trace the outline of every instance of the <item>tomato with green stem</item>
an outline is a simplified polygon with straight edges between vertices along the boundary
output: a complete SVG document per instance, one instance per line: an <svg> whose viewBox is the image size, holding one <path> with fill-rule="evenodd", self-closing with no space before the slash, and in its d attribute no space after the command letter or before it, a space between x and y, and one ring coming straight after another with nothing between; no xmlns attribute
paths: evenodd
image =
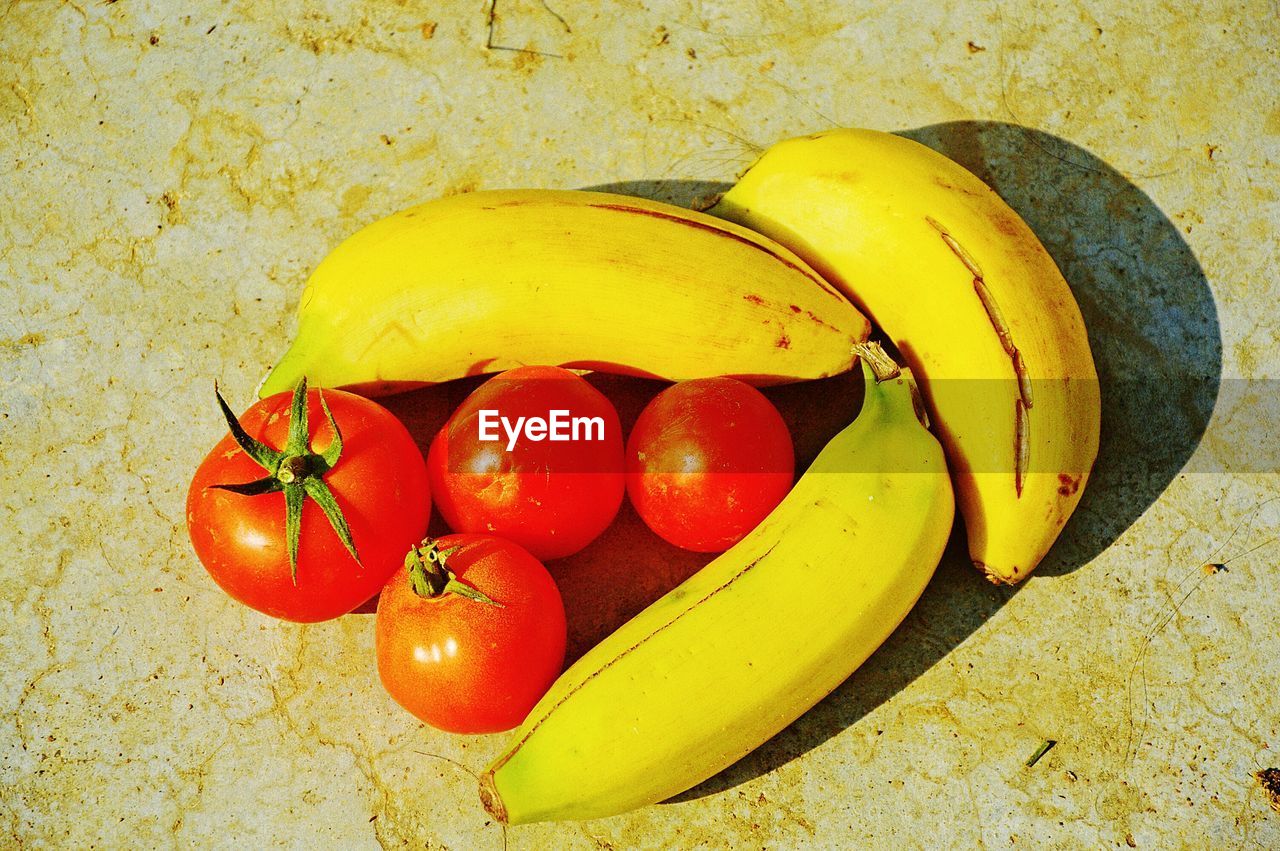
<svg viewBox="0 0 1280 851"><path fill-rule="evenodd" d="M313 622L343 615L375 595L402 561L404 551L424 536L432 509L424 460L410 433L389 411L372 401L344 391L308 391L304 378L292 393L281 393L256 402L238 419L214 390L230 431L202 461L191 483L186 502L188 530L196 553L217 584L238 601L268 615L292 621Z"/></svg>
<svg viewBox="0 0 1280 851"><path fill-rule="evenodd" d="M376 655L380 679L393 698L417 718L441 730L460 733L487 733L511 729L520 723L561 672L566 644L566 619L558 587L543 565L523 548L507 540L486 535L460 534L425 540L404 558L404 569L389 580L380 595L376 618Z"/></svg>

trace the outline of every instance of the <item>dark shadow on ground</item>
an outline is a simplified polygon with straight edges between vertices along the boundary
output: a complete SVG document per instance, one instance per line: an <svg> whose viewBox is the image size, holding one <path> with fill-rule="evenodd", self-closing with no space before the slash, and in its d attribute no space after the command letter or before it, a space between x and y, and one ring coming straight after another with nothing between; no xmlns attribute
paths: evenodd
<svg viewBox="0 0 1280 851"><path fill-rule="evenodd" d="M708 780L673 798L669 802L686 801L722 792L766 774L817 747L851 726L899 692L960 644L1017 593L1018 587L995 587L976 572L969 560L962 527L958 522L937 571L916 606L889 639L847 680L822 701L753 752Z"/></svg>
<svg viewBox="0 0 1280 851"><path fill-rule="evenodd" d="M1088 563L1134 523L1181 471L1204 434L1218 393L1223 353L1216 306L1203 272L1176 225L1130 180L1093 154L1063 139L1024 127L996 122L952 122L902 132L961 163L991 185L1031 226L1060 267L1081 306L1099 374L1103 404L1102 436L1098 461L1082 502L1036 574L1061 576ZM975 631L1016 593L1016 589L996 588L981 580L969 564L959 526L936 574L919 603L897 631L848 681L789 727L736 764L673 800L686 800L720 792L768 772L827 741L906 687ZM728 185L696 181L634 181L591 188L685 203L728 189Z"/></svg>
<svg viewBox="0 0 1280 851"><path fill-rule="evenodd" d="M901 133L956 160L993 187L1030 225L1057 263L1081 306L1101 383L1103 414L1100 453L1082 502L1036 574L1058 576L1088 563L1131 526L1178 475L1202 439L1218 396L1222 362L1222 342L1215 303L1204 273L1178 228L1141 189L1094 154L1055 136L1008 123L966 121L933 125Z"/></svg>
<svg viewBox="0 0 1280 851"><path fill-rule="evenodd" d="M582 187L586 191L606 192L647 198L687 208L702 209L708 206L720 194L731 188L732 183L692 180L632 180Z"/></svg>
<svg viewBox="0 0 1280 851"><path fill-rule="evenodd" d="M568 632L566 666L700 568L715 556L685 551L670 545L652 533L626 501L615 520L605 532L580 553L547 563L564 600ZM853 419L861 405L862 381L860 373L850 372L838 377L763 390L780 411L792 434L798 471L806 468L830 439ZM483 379L469 378L378 399L405 424L424 454L449 415ZM643 408L666 384L659 381L592 372L586 379L604 393L617 409L624 434L628 432ZM430 535L447 534L447 529L437 511L431 519ZM376 606L376 599L356 611L369 614Z"/></svg>

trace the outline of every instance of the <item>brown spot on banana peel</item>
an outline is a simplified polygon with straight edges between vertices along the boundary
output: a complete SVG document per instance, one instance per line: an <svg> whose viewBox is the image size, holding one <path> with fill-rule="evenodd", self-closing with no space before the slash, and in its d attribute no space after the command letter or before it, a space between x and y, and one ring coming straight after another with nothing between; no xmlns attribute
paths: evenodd
<svg viewBox="0 0 1280 851"><path fill-rule="evenodd" d="M508 823L508 813L494 783L492 771L486 771L480 778L479 783L480 787L479 794L483 808L500 823L504 825Z"/></svg>
<svg viewBox="0 0 1280 851"><path fill-rule="evenodd" d="M834 329L832 330L840 330L826 321L825 321L811 310L805 310L804 312L811 321L821 326Z"/></svg>
<svg viewBox="0 0 1280 851"><path fill-rule="evenodd" d="M1012 333L994 296L981 278L975 278L972 284L1006 353L1010 358L1018 384L1020 398L1027 409L1033 406L1031 382L1021 353L1012 338Z"/></svg>
<svg viewBox="0 0 1280 851"><path fill-rule="evenodd" d="M913 379L909 383L914 412L921 425L927 429L931 427L931 424L926 405L918 385Z"/></svg>
<svg viewBox="0 0 1280 851"><path fill-rule="evenodd" d="M1021 569L1015 566L1010 576L1006 578L998 573L988 565L980 561L973 561L974 566L982 572L987 580L995 585L1015 585L1023 578L1024 574Z"/></svg>
<svg viewBox="0 0 1280 851"><path fill-rule="evenodd" d="M925 216L926 220L940 235L943 240L969 270L975 278L983 279L983 274L977 262L950 234L939 222L931 217Z"/></svg>
<svg viewBox="0 0 1280 851"><path fill-rule="evenodd" d="M815 273L806 269L762 244L742 235L721 227L660 211L615 203L593 203L588 206L595 208L649 216L674 222L686 226L707 231L723 237L730 238L764 253L814 282L826 294L846 304L848 300L830 284Z"/></svg>
<svg viewBox="0 0 1280 851"><path fill-rule="evenodd" d="M979 192L967 187L963 187L952 183L935 175L932 179L935 184L947 190L957 192L975 198L983 198L984 196Z"/></svg>
<svg viewBox="0 0 1280 851"><path fill-rule="evenodd" d="M1022 494L1024 477L1029 465L1030 444L1029 439L1030 421L1028 413L1028 407L1020 397L1015 402L1015 451L1016 455L1015 470L1015 483L1016 495L1020 498Z"/></svg>
<svg viewBox="0 0 1280 851"><path fill-rule="evenodd" d="M1022 356L1021 351L1015 348L1013 354L1013 364L1019 385L1019 392L1020 398L1027 408L1032 408L1032 390L1031 381Z"/></svg>
<svg viewBox="0 0 1280 851"><path fill-rule="evenodd" d="M984 279L980 276L975 276L973 280L974 289L988 316L990 322L997 335L1006 354L1012 359L1018 355L1018 350L1012 339L1012 334L1000 308L994 296L986 285Z"/></svg>
<svg viewBox="0 0 1280 851"><path fill-rule="evenodd" d="M777 546L775 541L768 549L745 565L725 581L669 620L659 626L603 664L557 700L493 766L481 776L481 797L487 811L505 821L506 813L505 807L492 781L493 774L509 761L548 718L564 703L585 685L635 651L656 635L669 628L681 619L730 587L768 557Z"/></svg>
<svg viewBox="0 0 1280 851"><path fill-rule="evenodd" d="M1013 339L1012 332L993 294L987 286L980 266L977 261L935 218L925 216L927 223L937 231L943 241L973 276L973 287L1001 344L1003 350L1009 358L1018 384L1019 396L1015 403L1015 490L1018 497L1022 495L1024 478L1029 466L1030 445L1029 438L1030 422L1029 411L1033 405L1031 380L1022 355ZM984 565L978 565L991 576L990 570Z"/></svg>
<svg viewBox="0 0 1280 851"><path fill-rule="evenodd" d="M787 305L794 316L803 312L808 320L817 325L840 333L840 328L827 322L811 310L803 309L799 305L791 304ZM768 302L760 295L753 293L747 293L742 296L745 301L758 306L768 306ZM764 319L762 324L767 324L772 320Z"/></svg>
<svg viewBox="0 0 1280 851"><path fill-rule="evenodd" d="M1028 410L1032 407L1031 384L1021 352L1013 342L1011 331L993 295L980 277L975 277L973 282L974 288L1006 353L1010 358L1018 384L1019 396L1015 401L1015 488L1017 496L1021 498L1024 477L1029 465L1030 444L1029 439L1030 419Z"/></svg>

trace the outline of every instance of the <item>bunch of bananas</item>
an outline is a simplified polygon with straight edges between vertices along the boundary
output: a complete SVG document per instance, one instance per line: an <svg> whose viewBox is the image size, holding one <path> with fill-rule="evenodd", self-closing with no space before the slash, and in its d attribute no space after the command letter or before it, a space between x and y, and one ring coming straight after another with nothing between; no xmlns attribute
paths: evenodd
<svg viewBox="0 0 1280 851"><path fill-rule="evenodd" d="M940 559L959 504L975 564L994 582L1018 582L1041 560L1078 502L1097 451L1100 417L1098 384L1080 312L1060 272L1028 226L985 184L954 162L908 139L872 130L838 130L779 143L761 156L708 214L605 193L539 190L477 192L427 203L371 224L341 244L317 267L302 295L297 339L260 388L263 396L291 388L304 374L315 384L384 392L537 362L677 380L728 374L761 385L837 375L861 360L868 387L860 416L829 444L783 502L752 533L604 640L563 673L482 777L481 797L489 812L509 823L606 816L665 799L713 775L774 735L837 686L886 639L918 599ZM895 345L905 369L869 342L868 314ZM724 697L686 715L687 695L708 690Z"/></svg>

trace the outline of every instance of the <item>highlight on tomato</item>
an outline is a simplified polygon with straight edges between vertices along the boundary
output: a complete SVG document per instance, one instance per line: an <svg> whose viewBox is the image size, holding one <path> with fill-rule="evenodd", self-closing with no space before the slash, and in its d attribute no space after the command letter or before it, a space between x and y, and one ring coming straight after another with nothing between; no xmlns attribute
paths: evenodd
<svg viewBox="0 0 1280 851"><path fill-rule="evenodd" d="M623 440L619 418L611 402L580 375L554 366L524 366L499 374L480 386L464 401L434 439L427 454L430 485L440 513L454 532L491 534L512 540L543 561L579 552L610 525L620 506L625 490Z"/></svg>
<svg viewBox="0 0 1280 851"><path fill-rule="evenodd" d="M790 434L779 412L762 393L742 381L723 377L683 381L663 390L645 407L631 431L626 450L628 496L639 515L656 534L674 545L697 552L718 552L729 548L759 524L786 495L794 480L794 451Z"/></svg>
<svg viewBox="0 0 1280 851"><path fill-rule="evenodd" d="M188 531L198 557L217 584L238 601L270 616L309 623L341 616L370 599L402 563L404 552L425 535L432 508L424 459L408 431L388 410L368 399L339 390L307 390L305 377L293 391L259 400L237 419L215 388L215 395L230 430L200 463L187 493L186 512Z"/></svg>
<svg viewBox="0 0 1280 851"><path fill-rule="evenodd" d="M379 598L376 619L376 653L379 676L388 693L414 716L438 729L460 733L496 732L517 727L561 672L566 644L566 619L559 590L544 566L525 549L507 540L485 535L460 534L425 540L404 558L404 568L390 579Z"/></svg>

